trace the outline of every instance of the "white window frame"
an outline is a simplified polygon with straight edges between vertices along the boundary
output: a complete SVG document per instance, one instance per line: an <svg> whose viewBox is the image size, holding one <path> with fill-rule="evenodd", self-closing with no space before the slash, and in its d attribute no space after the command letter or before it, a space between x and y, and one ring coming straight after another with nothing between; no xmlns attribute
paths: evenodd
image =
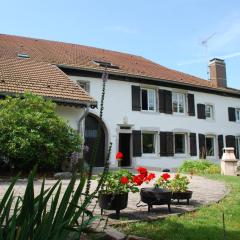
<svg viewBox="0 0 240 240"><path fill-rule="evenodd" d="M188 134L185 132L174 132L173 144L174 150L174 156L177 157L183 157L187 155L188 153L188 137L187 139ZM184 135L184 143L185 149L184 153L176 153L175 150L175 135Z"/></svg>
<svg viewBox="0 0 240 240"><path fill-rule="evenodd" d="M156 89L150 88L143 88L145 87L141 88L141 111L146 112L156 112L156 100L157 102L156 95ZM143 90L147 91L147 95L148 103L147 101L148 107L148 109L147 110L143 109L142 108L142 90ZM154 109L152 110L149 109L149 92L154 92Z"/></svg>
<svg viewBox="0 0 240 240"><path fill-rule="evenodd" d="M214 108L213 104L207 103L205 105L205 115L207 120L214 120ZM210 112L211 116L209 117L206 116L206 110L207 106L210 107L211 107L212 111Z"/></svg>
<svg viewBox="0 0 240 240"><path fill-rule="evenodd" d="M158 137L158 132L154 131L142 131L142 147L141 145L142 151L142 156L155 156L153 157L157 156L157 149L158 139L157 135ZM143 150L143 134L153 134L154 136L154 151L155 149L154 153L144 153Z"/></svg>
<svg viewBox="0 0 240 240"><path fill-rule="evenodd" d="M186 113L186 93L180 92L174 92L173 90L172 95L172 106L173 114L180 115L185 115ZM173 103L174 103L173 98L174 98L173 95L174 95L178 96L176 97L177 99L177 112L174 112ZM180 107L180 103L179 105L180 96L179 98L180 95L183 96L183 112L181 112L179 111Z"/></svg>
<svg viewBox="0 0 240 240"><path fill-rule="evenodd" d="M216 136L214 135L206 135L205 138L205 143L206 155L206 159L215 159L216 157L217 152L216 145ZM214 155L210 156L207 155L207 148L206 139L208 138L212 138L213 139L214 149Z"/></svg>
<svg viewBox="0 0 240 240"><path fill-rule="evenodd" d="M236 109L235 107L235 112L236 122L240 123L240 109L238 106ZM239 114L238 113L239 111ZM239 116L239 119L238 117Z"/></svg>

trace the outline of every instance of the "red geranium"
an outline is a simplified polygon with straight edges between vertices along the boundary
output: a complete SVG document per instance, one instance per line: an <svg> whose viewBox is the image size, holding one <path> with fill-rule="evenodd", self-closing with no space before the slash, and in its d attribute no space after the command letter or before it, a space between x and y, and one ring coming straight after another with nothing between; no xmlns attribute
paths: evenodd
<svg viewBox="0 0 240 240"><path fill-rule="evenodd" d="M171 177L168 173L165 173L160 176L166 181Z"/></svg>
<svg viewBox="0 0 240 240"><path fill-rule="evenodd" d="M133 176L133 182L139 186L140 185L143 183L143 179L139 177L141 176L137 175L135 176Z"/></svg>
<svg viewBox="0 0 240 240"><path fill-rule="evenodd" d="M123 159L123 153L119 152L117 153L115 158L117 159L115 160L119 160Z"/></svg>
<svg viewBox="0 0 240 240"><path fill-rule="evenodd" d="M129 181L127 177L126 176L122 176L120 180L121 183L124 184L128 184Z"/></svg>
<svg viewBox="0 0 240 240"><path fill-rule="evenodd" d="M147 176L148 174L148 170L146 168L142 167L138 167L137 170L139 173L143 178Z"/></svg>
<svg viewBox="0 0 240 240"><path fill-rule="evenodd" d="M147 177L146 180L149 181L150 181L155 178L155 174L154 173L150 173Z"/></svg>

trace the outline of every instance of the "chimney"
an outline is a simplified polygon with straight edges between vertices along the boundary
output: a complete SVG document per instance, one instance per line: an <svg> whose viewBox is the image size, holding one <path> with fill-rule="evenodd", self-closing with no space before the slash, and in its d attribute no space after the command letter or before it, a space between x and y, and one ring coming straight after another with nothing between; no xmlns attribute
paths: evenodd
<svg viewBox="0 0 240 240"><path fill-rule="evenodd" d="M210 79L215 87L223 87L223 88L227 87L226 69L226 66L224 60L216 58L213 58L209 63Z"/></svg>

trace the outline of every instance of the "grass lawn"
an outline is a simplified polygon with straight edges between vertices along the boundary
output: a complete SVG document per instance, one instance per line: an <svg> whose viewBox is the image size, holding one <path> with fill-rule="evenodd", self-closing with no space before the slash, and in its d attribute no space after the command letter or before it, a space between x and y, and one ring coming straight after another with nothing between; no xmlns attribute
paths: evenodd
<svg viewBox="0 0 240 240"><path fill-rule="evenodd" d="M163 220L152 222L145 222L130 224L119 229L120 230L128 234L133 234L139 236L146 237L150 239L165 240L204 240L208 239L215 240L223 239L230 240L240 240L240 177L233 177L217 175L212 175L208 178L224 181L231 189L230 194L224 199L220 203L212 205L208 207L203 207L195 212L186 214L179 217L174 216ZM225 212L226 238L223 235L223 228L222 213Z"/></svg>

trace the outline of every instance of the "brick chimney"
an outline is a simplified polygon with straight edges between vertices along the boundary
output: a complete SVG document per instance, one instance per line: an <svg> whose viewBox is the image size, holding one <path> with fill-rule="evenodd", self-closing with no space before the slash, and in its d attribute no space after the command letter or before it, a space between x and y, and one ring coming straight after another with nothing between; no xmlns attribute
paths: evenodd
<svg viewBox="0 0 240 240"><path fill-rule="evenodd" d="M210 79L215 87L227 87L226 69L226 66L224 60L216 58L213 58L209 63Z"/></svg>

